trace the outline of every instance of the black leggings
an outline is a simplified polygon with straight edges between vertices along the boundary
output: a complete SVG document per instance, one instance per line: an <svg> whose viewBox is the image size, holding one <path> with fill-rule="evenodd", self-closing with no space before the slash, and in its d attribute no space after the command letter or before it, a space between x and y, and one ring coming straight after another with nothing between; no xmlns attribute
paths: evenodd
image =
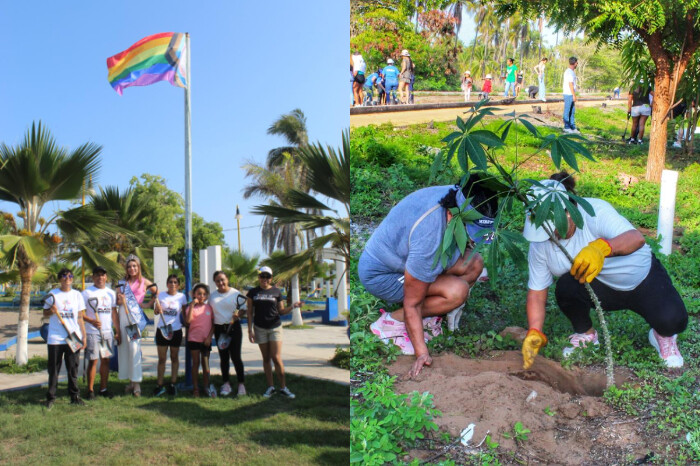
<svg viewBox="0 0 700 466"><path fill-rule="evenodd" d="M688 316L684 303L671 281L665 268L653 254L651 268L647 277L632 291L617 291L594 279L591 285L600 301L604 311L611 311L629 309L643 317L646 321L659 335L668 337L683 332L687 326ZM594 307L590 297L584 286L577 281L571 274L567 273L559 278L556 285L555 294L558 306L571 322L576 333L584 333L593 326L589 311Z"/></svg>
<svg viewBox="0 0 700 466"><path fill-rule="evenodd" d="M223 350L219 348L220 364L222 376L224 383L229 382L230 374L229 376L230 366L229 359L232 360L235 368L237 380L239 384L244 383L245 376L244 373L244 366L241 358L242 338L242 330L240 321L236 321L231 328L230 334L232 338L228 347ZM214 326L215 336L218 342L220 334L225 334L228 324Z"/></svg>

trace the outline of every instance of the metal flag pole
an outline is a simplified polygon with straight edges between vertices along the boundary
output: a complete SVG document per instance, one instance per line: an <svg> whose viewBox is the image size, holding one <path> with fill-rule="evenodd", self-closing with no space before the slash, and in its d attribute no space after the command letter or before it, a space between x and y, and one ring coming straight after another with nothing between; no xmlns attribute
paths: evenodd
<svg viewBox="0 0 700 466"><path fill-rule="evenodd" d="M192 208L191 183L191 121L190 98L191 79L190 64L191 60L190 41L189 33L185 33L186 41L186 74L185 99L185 268L184 272L185 278L185 294L189 298L192 285ZM192 386L191 362L191 356L190 351L186 348L185 375L185 384L188 388Z"/></svg>
<svg viewBox="0 0 700 466"><path fill-rule="evenodd" d="M238 239L238 251L240 254L241 250L240 229L240 222L241 216L238 204L236 210L236 215L235 217L237 221Z"/></svg>

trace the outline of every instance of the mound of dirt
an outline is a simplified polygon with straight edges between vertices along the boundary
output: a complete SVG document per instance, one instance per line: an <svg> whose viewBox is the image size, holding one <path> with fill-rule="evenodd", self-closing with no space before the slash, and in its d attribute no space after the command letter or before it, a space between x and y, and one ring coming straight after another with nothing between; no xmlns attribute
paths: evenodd
<svg viewBox="0 0 700 466"><path fill-rule="evenodd" d="M405 376L414 360L414 357L400 357L389 369L389 373L400 376L395 386L398 392L403 393L428 391L434 395L435 406L443 415L434 421L453 438L458 438L462 430L473 422L476 426L471 445L477 445L489 432L492 440L500 443L499 452L508 451L521 461L551 464L602 464L625 463L644 456L652 450L643 434L643 422L616 413L599 398L605 387L605 376L602 368L596 371L577 368L566 370L557 362L538 357L531 370L522 370L522 355L516 351L494 353L494 358L477 360L463 358L453 354L434 356L432 366L424 370L417 379L407 380ZM504 433L512 432L514 424L519 421L532 432L528 434L528 440L520 442L504 437ZM616 385L630 380L630 373L620 370L616 375ZM423 459L432 456L435 452L413 451L412 456ZM452 454L461 454L458 447Z"/></svg>

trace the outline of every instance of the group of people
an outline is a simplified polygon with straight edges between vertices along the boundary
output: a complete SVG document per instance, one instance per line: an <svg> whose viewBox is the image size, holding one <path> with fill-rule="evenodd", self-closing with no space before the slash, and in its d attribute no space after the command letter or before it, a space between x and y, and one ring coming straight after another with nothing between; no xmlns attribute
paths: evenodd
<svg viewBox="0 0 700 466"><path fill-rule="evenodd" d="M513 97L517 97L523 89L524 75L522 71L518 71L518 67L514 63L514 58L507 58L506 74L502 77L505 79L504 96L508 97L511 93ZM538 94L541 101L545 102L545 68L549 58L543 57L537 65L533 68L538 78L538 86L532 85L525 89L529 98L535 99ZM470 101L474 83L471 72L467 70L463 73L461 81L461 88L464 93L464 99L466 103ZM486 74L481 89L479 96L480 100L488 99L493 90L492 83L493 78L491 74Z"/></svg>
<svg viewBox="0 0 700 466"><path fill-rule="evenodd" d="M259 284L245 295L229 286L228 275L220 270L212 276L217 289L210 294L208 286L200 283L193 286L191 302L180 290L180 279L174 274L167 277L167 291L158 292L156 284L141 275L141 263L137 256L131 255L126 260L125 275L115 291L107 287L107 270L99 265L92 270L93 285L80 292L73 288L73 275L70 269L64 268L58 272L59 287L51 290L45 300L43 314L49 321L47 342L49 382L46 405L50 410L55 400L59 373L64 360L68 375L68 389L72 404L83 404L77 381L80 352L84 348L87 361L87 400L100 396L112 399L113 395L108 389L110 354L105 349L118 345L119 379L129 380L124 393L141 396L142 369L141 332L146 319L143 308L153 308L156 328L155 340L158 354L157 383L152 396L176 395L179 364L179 350L184 341L192 357L193 397L200 396L199 369L201 364L204 393L213 398L217 396L216 387L210 383L209 357L211 352L212 338L216 338L223 382L219 394L225 397L233 392L230 382L230 362L235 366L238 396L246 395L244 366L241 355L243 337L241 318L247 316L249 342L258 344L268 387L262 396L270 398L276 391L273 380L273 363L280 387L279 393L289 398L296 398L286 385L284 367L281 356L282 332L280 316L292 310L286 310L281 291L272 283L272 270L265 266L259 269ZM168 350L170 350L171 371L169 384L165 385L164 381ZM99 392L94 390L98 361L100 377ZM147 290L151 293L150 300L146 301ZM292 307L302 307L298 301Z"/></svg>
<svg viewBox="0 0 700 466"><path fill-rule="evenodd" d="M590 283L605 312L628 309L638 314L649 324L648 340L668 367L683 367L683 360L675 337L686 329L688 318L686 307L663 266L645 243L643 235L608 203L600 199L586 198L596 213L592 217L567 194L575 194L575 181L567 172L560 172L532 187L531 199L543 202L559 203L567 213L568 224L566 234L560 234L551 221L537 222L533 212L526 212L524 236L529 242L529 275L524 313L528 324L528 331L522 345L523 365L526 370L531 367L538 352L549 341L544 333L548 289L554 284L557 306L571 322L574 331L563 351L564 358L586 345L598 345L598 336L590 316L593 303L583 283ZM389 303L401 303L401 307L390 313L383 313L370 327L372 332L389 344L395 344L406 354L416 355L408 376L415 376L432 363L426 343L434 333L435 317L447 318L449 330L458 327L460 316L471 291L483 271L483 258L472 250L476 243L490 242L498 209L497 193L487 187L489 174L472 174L464 185L427 187L408 195L393 208L368 240L358 263L358 276L369 293ZM468 198L472 201L465 209L475 209L481 216L465 225L470 244L462 255L458 249L446 263L436 259L436 254L444 250L442 240L455 208L463 208ZM574 260L571 264L549 235L554 235ZM582 227L576 227L570 207L576 209L575 216L583 219Z"/></svg>
<svg viewBox="0 0 700 466"><path fill-rule="evenodd" d="M403 49L401 53L401 65L399 69L392 58L388 58L384 68L379 68L374 72L367 75L367 66L359 51L354 51L351 57L351 71L353 87L353 98L354 106L367 105L384 105L407 104L413 103L413 85L415 81L415 65L408 50ZM377 94L377 100L373 99L375 90Z"/></svg>

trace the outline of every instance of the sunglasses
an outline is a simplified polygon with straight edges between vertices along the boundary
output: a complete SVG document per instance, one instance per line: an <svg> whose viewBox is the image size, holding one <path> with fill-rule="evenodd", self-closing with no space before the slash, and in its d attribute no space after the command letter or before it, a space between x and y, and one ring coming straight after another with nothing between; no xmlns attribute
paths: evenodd
<svg viewBox="0 0 700 466"><path fill-rule="evenodd" d="M259 276L257 277L264 279L268 279L272 278L272 276L268 274L259 274Z"/></svg>
<svg viewBox="0 0 700 466"><path fill-rule="evenodd" d="M62 274L58 276L59 279L68 278L73 278L73 274L67 273L69 274Z"/></svg>

